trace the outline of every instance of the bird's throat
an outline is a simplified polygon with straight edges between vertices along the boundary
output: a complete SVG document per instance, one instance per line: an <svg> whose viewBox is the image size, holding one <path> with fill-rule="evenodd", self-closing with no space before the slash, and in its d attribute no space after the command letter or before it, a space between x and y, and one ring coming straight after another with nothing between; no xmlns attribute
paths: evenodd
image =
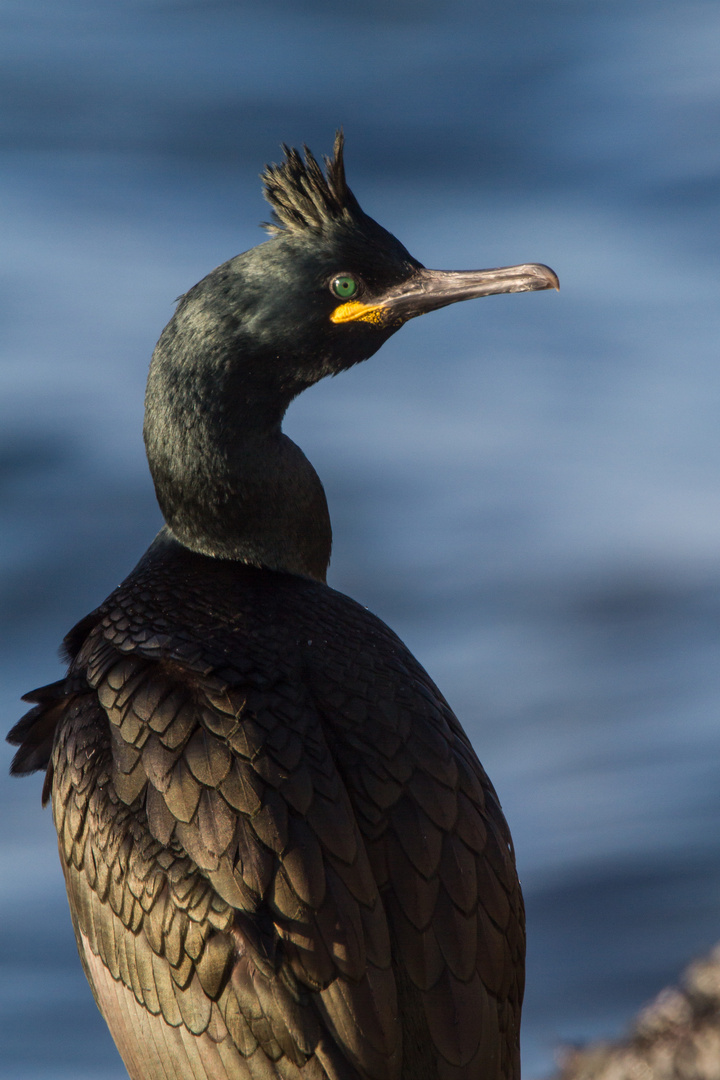
<svg viewBox="0 0 720 1080"><path fill-rule="evenodd" d="M257 424L256 410L236 408L204 409L201 417L174 396L157 392L147 398L145 426L146 449L157 496L166 523L180 542L198 553L307 576L324 582L331 551L332 533L325 494L319 476L298 446L282 433L279 420L271 425Z"/></svg>

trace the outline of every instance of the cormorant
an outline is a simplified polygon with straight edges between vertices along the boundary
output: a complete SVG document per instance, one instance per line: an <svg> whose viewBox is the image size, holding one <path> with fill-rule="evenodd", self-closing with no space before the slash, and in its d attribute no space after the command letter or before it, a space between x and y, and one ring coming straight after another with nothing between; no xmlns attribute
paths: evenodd
<svg viewBox="0 0 720 1080"><path fill-rule="evenodd" d="M362 210L345 182L341 133L324 172L310 152L291 151L262 175L274 218L269 241L222 264L185 294L153 353L146 398L145 438L150 468L166 524L129 577L64 639L68 676L26 696L36 706L13 728L14 774L46 769L43 800L51 799L74 928L85 973L132 1080L510 1080L519 1076L519 1027L524 975L524 921L511 838L496 795L458 721L428 676L396 636L367 610L325 585L332 533L322 484L304 454L280 429L292 398L317 381L368 358L409 318L466 298L557 287L557 276L542 264L461 273L428 270Z"/></svg>

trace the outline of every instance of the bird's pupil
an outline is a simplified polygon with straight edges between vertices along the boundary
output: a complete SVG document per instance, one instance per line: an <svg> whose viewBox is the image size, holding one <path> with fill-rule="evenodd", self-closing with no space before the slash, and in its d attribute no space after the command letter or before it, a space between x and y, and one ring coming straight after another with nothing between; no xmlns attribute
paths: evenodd
<svg viewBox="0 0 720 1080"><path fill-rule="evenodd" d="M357 290L357 284L355 279L349 276L340 276L333 281L333 290L339 297L346 298L352 296Z"/></svg>

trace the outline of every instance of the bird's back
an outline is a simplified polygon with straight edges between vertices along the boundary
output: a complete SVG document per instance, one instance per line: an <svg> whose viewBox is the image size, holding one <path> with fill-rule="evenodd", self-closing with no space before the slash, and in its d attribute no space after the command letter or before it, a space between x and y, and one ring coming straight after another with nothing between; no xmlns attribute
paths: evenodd
<svg viewBox="0 0 720 1080"><path fill-rule="evenodd" d="M133 1080L268 1080L272 1077L345 1080L490 1080L519 1077L519 1030L524 948L522 902L508 830L492 787L454 715L426 674L390 629L363 608L317 581L191 553L163 534L131 576L66 639L71 664L69 678L29 697L38 704L15 729L19 772L43 766L54 743L48 781L80 954L100 1008Z"/></svg>

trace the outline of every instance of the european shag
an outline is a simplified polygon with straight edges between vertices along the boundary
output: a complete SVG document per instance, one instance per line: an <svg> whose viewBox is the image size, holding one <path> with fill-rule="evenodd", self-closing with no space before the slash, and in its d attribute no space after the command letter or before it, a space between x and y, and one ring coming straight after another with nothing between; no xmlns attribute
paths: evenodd
<svg viewBox="0 0 720 1080"><path fill-rule="evenodd" d="M218 267L182 297L153 354L146 397L145 439L150 468L166 524L130 576L64 639L68 676L26 696L36 706L11 731L16 775L46 769L43 800L51 799L74 928L85 973L132 1080L492 1080L519 1077L519 1028L524 976L524 911L509 832L496 795L459 723L432 681L396 636L367 610L325 585L332 533L323 487L310 462L280 428L287 406L300 391L369 357L410 318L467 298L557 287L555 273L540 264L461 273L427 270L399 241L362 211L345 181L341 134L323 171L311 153L285 149L285 160L262 174L274 219L269 240Z"/></svg>

